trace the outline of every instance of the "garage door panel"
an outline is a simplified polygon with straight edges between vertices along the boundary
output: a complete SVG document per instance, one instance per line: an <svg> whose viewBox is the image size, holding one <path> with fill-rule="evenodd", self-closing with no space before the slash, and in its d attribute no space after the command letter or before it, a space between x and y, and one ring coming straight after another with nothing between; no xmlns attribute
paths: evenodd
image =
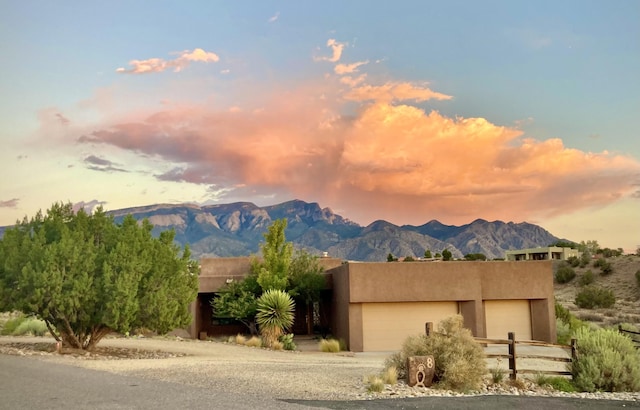
<svg viewBox="0 0 640 410"><path fill-rule="evenodd" d="M426 322L433 322L435 327L442 319L458 313L458 302L400 302L398 303L364 303L362 307L363 351L391 351L400 349L405 339L409 336L424 333Z"/></svg>
<svg viewBox="0 0 640 410"><path fill-rule="evenodd" d="M498 339L506 339L509 332L514 332L517 340L532 340L530 301L526 300L492 300L484 302L485 315L487 334L487 338Z"/></svg>

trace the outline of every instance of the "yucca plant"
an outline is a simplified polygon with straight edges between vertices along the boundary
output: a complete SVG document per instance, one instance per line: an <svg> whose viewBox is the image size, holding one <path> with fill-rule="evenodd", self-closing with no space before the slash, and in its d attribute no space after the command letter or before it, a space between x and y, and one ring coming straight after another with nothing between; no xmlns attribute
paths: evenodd
<svg viewBox="0 0 640 410"><path fill-rule="evenodd" d="M257 308L256 321L260 329L264 342L267 347L271 347L285 331L290 328L294 320L294 302L289 294L281 290L272 289L264 292L259 298L257 302Z"/></svg>

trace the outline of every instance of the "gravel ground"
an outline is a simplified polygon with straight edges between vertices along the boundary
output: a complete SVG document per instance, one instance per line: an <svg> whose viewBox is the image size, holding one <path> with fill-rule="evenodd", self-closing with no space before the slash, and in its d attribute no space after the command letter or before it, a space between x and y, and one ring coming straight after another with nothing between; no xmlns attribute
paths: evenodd
<svg viewBox="0 0 640 410"><path fill-rule="evenodd" d="M96 355L67 350L60 354L54 353L56 343L49 338L0 337L0 354L29 355L44 360L121 374L166 381L207 388L212 387L242 394L288 400L369 400L375 398L399 398L433 396L460 397L459 393L433 389L411 388L402 382L395 386L387 386L383 392L378 394L367 393L363 380L365 376L382 372L385 358L391 353L324 353L317 351L317 342L311 339L295 339L300 351L274 351L219 342L174 338L106 338L101 341ZM488 385L477 394L484 395L551 396L635 401L640 401L640 393L575 393L571 394L545 390L532 383L526 383L525 389L517 389L506 385L496 386Z"/></svg>

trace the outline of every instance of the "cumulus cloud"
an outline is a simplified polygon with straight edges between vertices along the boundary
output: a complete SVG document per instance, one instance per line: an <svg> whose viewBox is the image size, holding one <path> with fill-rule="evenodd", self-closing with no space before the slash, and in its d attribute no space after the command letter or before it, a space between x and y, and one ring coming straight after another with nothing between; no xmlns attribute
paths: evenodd
<svg viewBox="0 0 640 410"><path fill-rule="evenodd" d="M356 116L342 116L331 98L312 100L303 92L288 95L286 101L278 95L260 111L231 112L204 107L185 107L154 113L136 122L119 123L86 136L83 141L113 145L140 155L157 157L174 167L155 174L158 180L230 188L234 196L274 194L274 200L296 197L323 202L365 220L383 217L399 223L417 223L432 218L463 223L476 218L515 220L556 215L585 207L606 205L631 192L640 174L640 164L629 157L607 153L589 153L565 147L560 139L539 140L524 137L520 129L496 125L482 118L450 118L434 111L430 112L408 105L391 103L382 98L362 106ZM423 88L421 93L399 93L394 99L410 97L421 100L440 94Z"/></svg>
<svg viewBox="0 0 640 410"><path fill-rule="evenodd" d="M0 208L10 208L17 209L18 203L19 205L20 199L18 198L11 198L13 199L5 200L0 200Z"/></svg>
<svg viewBox="0 0 640 410"><path fill-rule="evenodd" d="M107 202L103 201L95 200L96 199L87 202L83 201L82 201L72 204L72 209L73 207L74 212L78 212L81 209L90 214L92 214L96 208L97 208L106 204Z"/></svg>
<svg viewBox="0 0 640 410"><path fill-rule="evenodd" d="M179 56L169 61L161 58L152 58L144 60L131 60L128 64L132 67L129 69L122 67L116 69L116 72L126 74L142 74L162 72L172 68L176 73L185 68L192 62L202 62L206 63L219 61L219 56L212 52L208 52L200 48L196 48L191 51L187 50L176 53Z"/></svg>
<svg viewBox="0 0 640 410"><path fill-rule="evenodd" d="M273 16L269 18L268 22L271 23L272 23L278 20L280 15L280 12L276 12Z"/></svg>
<svg viewBox="0 0 640 410"><path fill-rule="evenodd" d="M334 39L329 39L326 44L327 47L331 48L332 52L331 56L314 57L314 61L322 61L335 62L339 61L342 55L343 50L346 45L346 43L339 42Z"/></svg>

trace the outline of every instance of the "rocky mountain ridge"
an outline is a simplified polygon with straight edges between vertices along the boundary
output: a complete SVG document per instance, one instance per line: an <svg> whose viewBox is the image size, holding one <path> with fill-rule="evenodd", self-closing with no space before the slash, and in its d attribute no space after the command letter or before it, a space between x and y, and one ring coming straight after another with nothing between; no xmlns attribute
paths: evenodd
<svg viewBox="0 0 640 410"><path fill-rule="evenodd" d="M321 208L319 204L294 200L262 208L248 202L200 206L189 204L161 204L109 211L118 222L129 213L137 219L148 218L153 225L156 233L168 229L175 229L177 242L182 245L190 243L194 257L244 256L257 253L264 233L273 220L287 218L289 224L285 236L297 246L316 254L327 252L331 256L349 260L368 261L385 261L387 255L421 257L427 248L434 253L448 248L455 257L460 258L469 253L483 253L489 258L503 258L506 250L548 245L560 239L538 226L531 224L496 221L492 222L480 219L461 226L446 225L434 220L419 226L407 225L399 226L380 220L363 227L335 213L329 208Z"/></svg>

